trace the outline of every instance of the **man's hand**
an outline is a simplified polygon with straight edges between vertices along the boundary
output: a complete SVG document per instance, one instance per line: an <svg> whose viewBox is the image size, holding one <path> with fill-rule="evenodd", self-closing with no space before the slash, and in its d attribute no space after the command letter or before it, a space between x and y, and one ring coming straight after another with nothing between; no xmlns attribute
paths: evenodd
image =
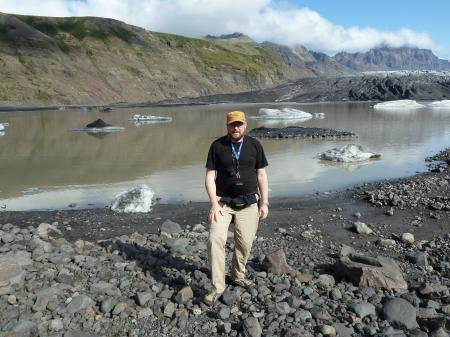
<svg viewBox="0 0 450 337"><path fill-rule="evenodd" d="M220 204L213 204L210 209L208 216L208 220L210 224L217 222L219 215L222 216L223 216L223 212L222 208Z"/></svg>
<svg viewBox="0 0 450 337"><path fill-rule="evenodd" d="M269 212L268 207L268 205L266 204L262 204L259 209L259 219L262 220L266 218L267 218Z"/></svg>

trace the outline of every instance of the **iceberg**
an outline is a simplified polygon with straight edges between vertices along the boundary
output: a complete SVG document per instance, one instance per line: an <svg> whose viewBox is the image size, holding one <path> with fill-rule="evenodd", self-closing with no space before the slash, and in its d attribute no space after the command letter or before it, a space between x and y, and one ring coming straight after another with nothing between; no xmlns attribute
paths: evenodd
<svg viewBox="0 0 450 337"><path fill-rule="evenodd" d="M374 109L381 110L402 110L417 109L426 107L422 104L418 103L414 100L394 100L396 101L391 101L380 103L378 103L374 105Z"/></svg>
<svg viewBox="0 0 450 337"><path fill-rule="evenodd" d="M360 145L352 144L348 144L340 148L334 148L323 152L319 154L319 158L323 160L338 162L349 163L358 162L381 157L380 153L369 152Z"/></svg>
<svg viewBox="0 0 450 337"><path fill-rule="evenodd" d="M301 110L290 108L277 109L261 108L258 113L259 115L249 117L255 120L281 120L279 121L288 120L294 120L305 121L310 119L314 116L312 114Z"/></svg>
<svg viewBox="0 0 450 337"><path fill-rule="evenodd" d="M437 101L430 104L429 107L435 109L446 109L450 110L450 100L440 100L442 101Z"/></svg>
<svg viewBox="0 0 450 337"><path fill-rule="evenodd" d="M95 133L107 133L112 132L123 131L124 129L123 127L115 126L109 124L105 122L101 119L98 119L93 122L88 124L87 124L85 128L76 128L71 130L74 131L82 132Z"/></svg>
<svg viewBox="0 0 450 337"><path fill-rule="evenodd" d="M128 121L133 123L136 125L149 124L164 123L168 123L172 121L172 117L161 116L147 115L142 115L136 114L132 116L134 117L129 118Z"/></svg>
<svg viewBox="0 0 450 337"><path fill-rule="evenodd" d="M5 126L4 128L3 124L0 123L0 131L4 131L5 130Z"/></svg>
<svg viewBox="0 0 450 337"><path fill-rule="evenodd" d="M148 213L151 209L154 192L146 185L144 184L133 188L127 191L119 193L116 198L111 207L113 211L121 213Z"/></svg>

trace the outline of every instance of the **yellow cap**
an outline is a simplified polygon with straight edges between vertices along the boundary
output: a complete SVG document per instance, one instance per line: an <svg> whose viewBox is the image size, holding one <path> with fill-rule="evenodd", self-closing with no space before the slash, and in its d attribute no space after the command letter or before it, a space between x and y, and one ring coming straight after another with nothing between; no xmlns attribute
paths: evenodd
<svg viewBox="0 0 450 337"><path fill-rule="evenodd" d="M244 112L238 111L232 111L227 114L227 125L232 123L235 122L246 122L246 117Z"/></svg>

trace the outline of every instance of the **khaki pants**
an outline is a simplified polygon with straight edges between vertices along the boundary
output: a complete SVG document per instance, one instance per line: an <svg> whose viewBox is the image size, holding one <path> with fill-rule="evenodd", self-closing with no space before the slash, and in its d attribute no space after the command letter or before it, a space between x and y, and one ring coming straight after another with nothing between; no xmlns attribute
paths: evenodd
<svg viewBox="0 0 450 337"><path fill-rule="evenodd" d="M228 228L234 215L234 225L235 229L234 234L235 246L232 264L231 278L236 279L243 279L245 276L245 268L257 230L259 221L259 212L257 202L244 209L237 211L226 205L222 206L223 216L219 216L217 222L210 224L210 228L208 244L208 250L212 284L217 292L223 292L225 289L225 266L226 254L225 250Z"/></svg>

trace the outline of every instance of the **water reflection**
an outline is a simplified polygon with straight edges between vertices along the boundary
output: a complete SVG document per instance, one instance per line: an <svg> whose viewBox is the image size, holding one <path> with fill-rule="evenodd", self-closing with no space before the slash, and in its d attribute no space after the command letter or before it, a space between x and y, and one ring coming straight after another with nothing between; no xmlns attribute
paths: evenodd
<svg viewBox="0 0 450 337"><path fill-rule="evenodd" d="M163 201L208 200L203 187L204 162L210 142L225 133L224 115L229 111L239 109L247 112L249 116L257 115L260 108L276 108L291 107L311 113L324 113L326 117L322 119L314 118L300 123L293 121L288 125L330 128L354 132L360 136L353 142L384 154L382 160L371 162L356 168L324 165L316 159L318 153L349 143L342 141L262 140L270 165L268 169L272 196L287 196L334 189L369 180L409 175L425 169L424 157L450 144L450 113L426 109L407 114L375 111L369 103L325 103L320 104L257 104L125 109L115 109L107 114L91 111L82 112L75 110L2 113L2 121L9 122L8 132L0 139L0 204L7 204L7 209L60 208L74 202L81 207L90 204L100 206L108 204L116 193L142 183L148 184ZM108 123L126 128L120 133L102 135L71 132L71 129L87 124L100 117ZM171 123L153 124L136 127L128 123L128 119L135 114L173 117ZM31 187L38 187L46 192L24 196L20 192ZM249 119L249 128L268 126L266 122ZM284 122L279 123L272 121L271 127L287 127Z"/></svg>

